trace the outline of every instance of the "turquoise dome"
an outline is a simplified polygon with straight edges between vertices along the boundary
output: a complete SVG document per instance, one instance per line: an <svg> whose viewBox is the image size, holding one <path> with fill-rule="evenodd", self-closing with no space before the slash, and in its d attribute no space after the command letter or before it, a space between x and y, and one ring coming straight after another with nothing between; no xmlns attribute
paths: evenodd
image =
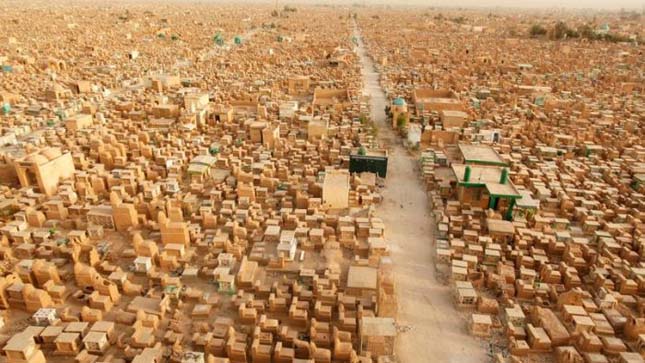
<svg viewBox="0 0 645 363"><path fill-rule="evenodd" d="M398 98L394 99L393 104L397 106L402 106L406 105L406 103L404 99L400 97L396 97Z"/></svg>

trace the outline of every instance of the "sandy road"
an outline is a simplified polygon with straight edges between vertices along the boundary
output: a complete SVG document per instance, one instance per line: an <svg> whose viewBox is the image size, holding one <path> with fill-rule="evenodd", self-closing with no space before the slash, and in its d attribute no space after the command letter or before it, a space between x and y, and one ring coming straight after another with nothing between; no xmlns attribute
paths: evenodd
<svg viewBox="0 0 645 363"><path fill-rule="evenodd" d="M452 301L451 289L436 280L433 257L434 239L434 222L430 214L431 209L425 192L415 170L415 161L397 140L397 136L386 122L385 107L387 101L372 61L367 55L359 31L355 27L355 35L358 40L358 52L362 66L364 93L370 97L371 116L379 128L379 139L383 145L389 145L388 175L383 193L384 201L376 210L376 215L384 220L394 266L395 280L399 305L398 324L411 329L400 334L397 342L396 351L401 363L420 363L424 362L453 363L489 362L484 343L470 336L467 331L467 322L456 311Z"/></svg>

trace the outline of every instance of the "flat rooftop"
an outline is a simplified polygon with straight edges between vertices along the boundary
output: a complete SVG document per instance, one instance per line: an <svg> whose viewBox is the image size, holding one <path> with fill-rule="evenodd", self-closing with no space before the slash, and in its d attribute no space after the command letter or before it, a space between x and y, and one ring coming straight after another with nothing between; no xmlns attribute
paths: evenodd
<svg viewBox="0 0 645 363"><path fill-rule="evenodd" d="M491 195L521 198L522 196L509 179L505 184L501 184L500 181L503 168L496 166L474 165L469 165L471 170L469 181L464 180L465 169L467 165L463 164L453 164L452 169L459 184L482 185L488 190Z"/></svg>
<svg viewBox="0 0 645 363"><path fill-rule="evenodd" d="M363 336L388 336L392 337L397 335L397 332L395 320L393 318L381 317L363 317L361 320L361 331Z"/></svg>
<svg viewBox="0 0 645 363"><path fill-rule="evenodd" d="M372 267L364 266L350 266L348 274L347 288L372 289L376 289L377 285L377 269Z"/></svg>
<svg viewBox="0 0 645 363"><path fill-rule="evenodd" d="M487 165L495 165L506 166L508 165L495 150L491 147L487 145L459 144L458 147L466 163L482 164Z"/></svg>
<svg viewBox="0 0 645 363"><path fill-rule="evenodd" d="M323 184L323 188L348 188L350 181L350 177L349 173L343 170L335 171L330 172L326 173Z"/></svg>

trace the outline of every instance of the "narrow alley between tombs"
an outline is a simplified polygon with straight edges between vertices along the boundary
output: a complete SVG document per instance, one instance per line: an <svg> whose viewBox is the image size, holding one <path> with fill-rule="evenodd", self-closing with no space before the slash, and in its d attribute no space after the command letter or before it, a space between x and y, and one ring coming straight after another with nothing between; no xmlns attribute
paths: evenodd
<svg viewBox="0 0 645 363"><path fill-rule="evenodd" d="M450 288L436 280L433 255L435 223L430 213L431 207L425 191L416 174L415 161L402 146L391 126L387 124L385 111L386 97L379 83L379 75L363 44L359 30L356 26L354 32L357 42L357 51L361 61L364 88L363 93L369 97L371 117L378 126L380 143L389 148L388 174L383 195L383 203L377 209L376 215L383 219L388 231L387 236L393 261L399 309L397 322L401 330L410 329L398 339L396 351L401 362L487 362L485 351L481 343L467 333L465 322L455 323L455 319L461 319L453 307Z"/></svg>

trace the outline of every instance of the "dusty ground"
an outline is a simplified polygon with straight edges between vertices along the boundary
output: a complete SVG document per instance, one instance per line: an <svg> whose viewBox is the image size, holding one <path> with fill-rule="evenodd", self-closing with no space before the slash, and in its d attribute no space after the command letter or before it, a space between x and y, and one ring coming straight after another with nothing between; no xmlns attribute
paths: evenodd
<svg viewBox="0 0 645 363"><path fill-rule="evenodd" d="M359 41L358 51L363 68L364 93L371 97L371 114L379 129L379 138L382 144L389 145L388 175L383 193L384 202L376 211L376 215L384 220L386 227L386 237L390 244L391 254L394 264L395 279L399 305L398 323L403 329L397 341L396 352L401 363L433 362L452 363L489 362L486 344L470 336L467 331L467 320L454 307L450 288L437 281L433 258L434 238L434 222L430 214L431 209L425 192L415 170L415 161L397 140L398 137L386 123L384 110L386 99L378 80L379 76L368 57L357 33Z"/></svg>

